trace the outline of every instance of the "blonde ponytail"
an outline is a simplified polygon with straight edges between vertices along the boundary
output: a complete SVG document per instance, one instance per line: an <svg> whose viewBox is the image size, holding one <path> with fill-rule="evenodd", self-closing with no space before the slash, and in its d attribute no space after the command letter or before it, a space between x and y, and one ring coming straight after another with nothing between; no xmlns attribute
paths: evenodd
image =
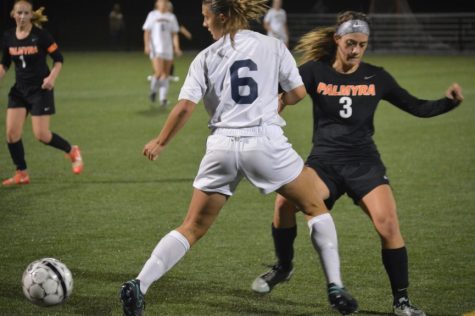
<svg viewBox="0 0 475 316"><path fill-rule="evenodd" d="M231 8L234 12L236 17L246 22L246 27L248 27L248 22L251 21L258 20L265 14L268 9L267 0L231 0Z"/></svg>
<svg viewBox="0 0 475 316"><path fill-rule="evenodd" d="M258 20L265 14L268 9L267 0L203 0L202 3L210 6L210 10L215 14L222 14L228 18L228 20L224 26L223 35L231 34L231 39L237 31L241 29L249 29L249 21Z"/></svg>
<svg viewBox="0 0 475 316"><path fill-rule="evenodd" d="M48 21L48 20L47 16L43 14L43 12L45 9L45 7L40 7L40 8L34 11L33 12L33 16L31 21L33 25L34 25L39 28L42 28L42 24Z"/></svg>

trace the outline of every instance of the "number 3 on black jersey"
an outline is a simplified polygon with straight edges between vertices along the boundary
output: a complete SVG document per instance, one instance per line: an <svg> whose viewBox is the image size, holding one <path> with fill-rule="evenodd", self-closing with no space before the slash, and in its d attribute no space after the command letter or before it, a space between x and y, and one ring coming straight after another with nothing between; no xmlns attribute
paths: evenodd
<svg viewBox="0 0 475 316"><path fill-rule="evenodd" d="M343 109L339 111L339 113L341 117L346 119L351 117L352 115L352 109L351 104L352 106L352 99L349 97L345 97L347 96L343 97L342 96L339 100L339 103L342 104L343 108Z"/></svg>
<svg viewBox="0 0 475 316"><path fill-rule="evenodd" d="M233 100L238 104L251 104L257 99L258 95L258 87L257 83L253 78L249 77L239 77L238 72L240 68L247 68L251 71L257 71L257 65L250 59L246 59L244 60L238 60L234 62L230 68L231 78L231 95ZM249 89L249 95L241 95L239 87L248 85Z"/></svg>

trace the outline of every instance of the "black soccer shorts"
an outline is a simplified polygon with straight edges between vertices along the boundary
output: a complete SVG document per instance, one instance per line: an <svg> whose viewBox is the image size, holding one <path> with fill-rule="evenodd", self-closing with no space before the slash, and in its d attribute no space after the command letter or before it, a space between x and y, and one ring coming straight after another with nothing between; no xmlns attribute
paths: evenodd
<svg viewBox="0 0 475 316"><path fill-rule="evenodd" d="M9 93L8 108L26 108L29 113L34 116L51 115L55 113L54 93L53 90L45 90L40 87L32 89L21 89L14 85L11 89Z"/></svg>
<svg viewBox="0 0 475 316"><path fill-rule="evenodd" d="M309 157L305 164L316 171L318 175L327 186L330 192L330 196L325 202L326 206L331 210L335 202L345 193L353 199L354 203L358 205L363 197L379 185L389 184L389 180L386 174L386 168L380 159L375 159L371 161L365 161L343 164L339 164L324 162L320 161L316 158Z"/></svg>

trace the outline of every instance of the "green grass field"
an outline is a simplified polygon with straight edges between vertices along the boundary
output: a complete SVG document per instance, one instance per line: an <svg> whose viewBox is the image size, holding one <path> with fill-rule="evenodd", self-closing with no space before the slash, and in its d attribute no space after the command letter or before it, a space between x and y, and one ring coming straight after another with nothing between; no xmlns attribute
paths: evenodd
<svg viewBox="0 0 475 316"><path fill-rule="evenodd" d="M137 275L159 238L182 222L192 191L192 182L203 154L207 128L207 116L202 106L197 109L188 124L156 162L148 162L141 154L142 146L160 130L169 110L152 109L148 101L148 83L145 79L151 70L148 59L140 53L65 53L65 64L56 89L57 112L52 121L52 130L81 146L86 166L81 176L71 174L70 164L61 153L35 141L28 121L23 138L32 183L26 187L0 188L0 315L121 315L118 293L121 283ZM386 164L398 204L401 226L408 247L410 264L411 299L430 315L444 316L461 315L475 310L475 103L475 59L471 57L436 57L368 56L366 61L385 67L412 93L423 98L440 98L452 81L462 84L466 100L461 107L446 115L430 119L415 118L383 102L376 115L376 141ZM296 272L291 282L277 288L268 296L256 296L249 290L252 280L274 261L270 231L274 195L263 196L247 182L243 182L206 237L191 250L182 262L151 288L147 297L147 315L336 315L328 306L323 274L310 242L303 216L299 216L299 235L296 241ZM360 302L360 315L389 315L392 301L388 280L381 263L379 240L368 218L345 197L338 202L333 212L339 236L343 276L347 286ZM62 306L42 308L30 304L21 293L21 278L23 271L30 262L43 257L56 257L66 263L74 275L75 287L72 297ZM287 109L284 116L288 124L285 131L299 153L305 158L311 147L311 106L308 98L297 106ZM3 133L8 90L15 78L11 71L0 86L0 125ZM171 86L172 102L176 98L193 55L187 54L175 63L182 82ZM9 177L14 169L4 142L0 147L0 178Z"/></svg>

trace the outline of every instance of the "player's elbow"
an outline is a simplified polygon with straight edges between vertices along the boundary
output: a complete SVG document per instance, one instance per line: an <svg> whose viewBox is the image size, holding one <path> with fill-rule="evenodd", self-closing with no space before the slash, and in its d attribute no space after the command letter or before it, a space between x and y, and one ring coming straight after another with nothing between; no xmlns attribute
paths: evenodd
<svg viewBox="0 0 475 316"><path fill-rule="evenodd" d="M296 94L296 98L298 98L298 100L297 102L303 99L307 95L305 87L303 86L304 85L300 86L295 89L294 89Z"/></svg>
<svg viewBox="0 0 475 316"><path fill-rule="evenodd" d="M297 103L305 97L307 93L305 87L302 85L298 87L291 90L285 94L285 101L284 99L285 104L289 105L293 105Z"/></svg>
<svg viewBox="0 0 475 316"><path fill-rule="evenodd" d="M185 99L181 99L175 107L177 111L177 115L181 117L186 117L192 114L196 105L194 102Z"/></svg>

